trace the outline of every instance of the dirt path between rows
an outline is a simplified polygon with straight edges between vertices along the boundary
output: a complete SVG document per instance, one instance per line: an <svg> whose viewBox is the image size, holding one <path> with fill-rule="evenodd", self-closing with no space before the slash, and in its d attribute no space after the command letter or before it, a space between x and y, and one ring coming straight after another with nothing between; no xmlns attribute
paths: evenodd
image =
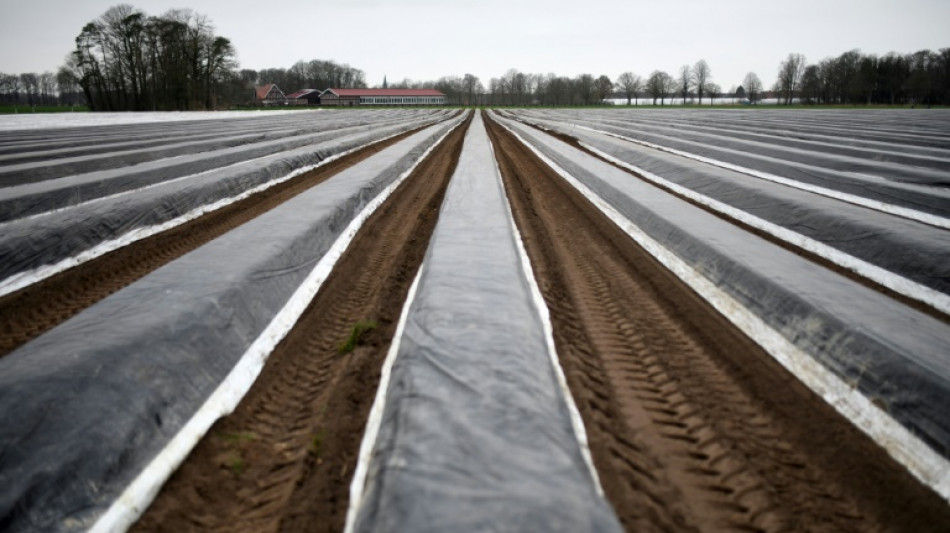
<svg viewBox="0 0 950 533"><path fill-rule="evenodd" d="M366 222L293 330L275 349L262 373L234 413L216 423L162 490L132 531L181 533L189 531L254 532L342 531L348 504L348 492L368 414L378 387L380 372L410 286L425 253L450 178L457 163L470 118L448 136ZM346 352L340 348L361 323L376 325L361 336L353 351Z"/></svg>
<svg viewBox="0 0 950 533"><path fill-rule="evenodd" d="M236 227L262 214L421 129L417 128L392 138L361 149L287 181L169 230L141 240L0 298L0 357L56 326L88 307L169 262L191 251Z"/></svg>
<svg viewBox="0 0 950 533"><path fill-rule="evenodd" d="M554 172L493 121L486 121L513 210L553 322L557 349L589 435L592 453L606 494L628 531L915 531L945 531L950 521L950 508L935 494L922 486L882 450L825 404L635 243Z"/></svg>

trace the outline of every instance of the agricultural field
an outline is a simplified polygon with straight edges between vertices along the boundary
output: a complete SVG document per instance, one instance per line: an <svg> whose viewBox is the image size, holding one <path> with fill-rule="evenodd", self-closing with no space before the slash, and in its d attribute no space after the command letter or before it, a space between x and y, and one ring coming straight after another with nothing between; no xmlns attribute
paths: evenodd
<svg viewBox="0 0 950 533"><path fill-rule="evenodd" d="M950 112L941 110L541 109L471 110L383 109L363 111L187 115L99 120L0 125L0 487L0 524L4 531L765 531L947 531L950 518Z"/></svg>

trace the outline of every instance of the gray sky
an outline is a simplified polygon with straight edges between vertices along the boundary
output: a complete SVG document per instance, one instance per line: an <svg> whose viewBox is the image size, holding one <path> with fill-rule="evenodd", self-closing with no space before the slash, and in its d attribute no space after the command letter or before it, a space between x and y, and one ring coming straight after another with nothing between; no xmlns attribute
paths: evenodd
<svg viewBox="0 0 950 533"><path fill-rule="evenodd" d="M756 72L767 87L774 83L779 63L791 52L804 54L810 63L856 48L866 53L909 52L950 47L950 1L946 0L605 0L595 1L573 0L339 0L331 2L270 2L258 0L142 0L127 2L151 15L160 15L172 8L188 7L210 19L219 35L232 39L242 68L290 67L297 60L328 59L365 70L369 85L404 79L433 80L444 75L476 74L484 84L513 67L528 73L555 73L572 77L580 73L607 74L611 79L628 70L645 77L655 70L664 70L675 76L681 66L705 59L711 67L712 79L724 89L740 84L747 71ZM54 71L62 64L82 26L120 2L108 0L4 0L0 10L0 72L11 73Z"/></svg>

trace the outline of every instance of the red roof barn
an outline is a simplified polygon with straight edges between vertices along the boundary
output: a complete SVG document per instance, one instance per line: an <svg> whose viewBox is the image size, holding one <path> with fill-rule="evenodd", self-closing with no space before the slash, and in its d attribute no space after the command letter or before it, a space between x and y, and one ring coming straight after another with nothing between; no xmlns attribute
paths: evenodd
<svg viewBox="0 0 950 533"><path fill-rule="evenodd" d="M316 105L320 104L320 97L321 91L313 89L303 89L287 95L286 94L287 103L290 105Z"/></svg>
<svg viewBox="0 0 950 533"><path fill-rule="evenodd" d="M270 105L281 105L286 103L286 98L283 92L278 88L276 84L269 84L256 87L256 101L261 105L267 106Z"/></svg>
<svg viewBox="0 0 950 533"><path fill-rule="evenodd" d="M320 98L321 105L354 106L380 105L391 106L418 105L445 105L446 98L443 92L433 89L340 89L330 88L321 93Z"/></svg>

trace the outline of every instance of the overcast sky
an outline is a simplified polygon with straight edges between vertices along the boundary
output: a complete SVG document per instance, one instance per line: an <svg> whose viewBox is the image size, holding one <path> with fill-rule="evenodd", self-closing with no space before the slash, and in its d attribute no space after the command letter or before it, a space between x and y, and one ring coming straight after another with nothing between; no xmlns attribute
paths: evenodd
<svg viewBox="0 0 950 533"><path fill-rule="evenodd" d="M810 63L853 49L878 54L950 47L950 0L468 0L356 0L280 2L253 0L140 0L128 3L150 15L159 15L173 8L188 7L210 19L219 35L229 38L236 47L241 68L289 67L298 60L327 59L362 69L370 86L400 79L433 80L445 75L476 74L484 84L513 67L525 73L555 73L572 77L582 73L615 77L626 70L645 77L655 70L664 70L675 76L681 66L704 58L711 67L712 80L727 90L740 83L747 72L756 72L767 87L774 83L779 63L791 52L804 54ZM116 0L4 0L0 12L0 72L11 73L54 71L63 63L83 25L101 16Z"/></svg>

